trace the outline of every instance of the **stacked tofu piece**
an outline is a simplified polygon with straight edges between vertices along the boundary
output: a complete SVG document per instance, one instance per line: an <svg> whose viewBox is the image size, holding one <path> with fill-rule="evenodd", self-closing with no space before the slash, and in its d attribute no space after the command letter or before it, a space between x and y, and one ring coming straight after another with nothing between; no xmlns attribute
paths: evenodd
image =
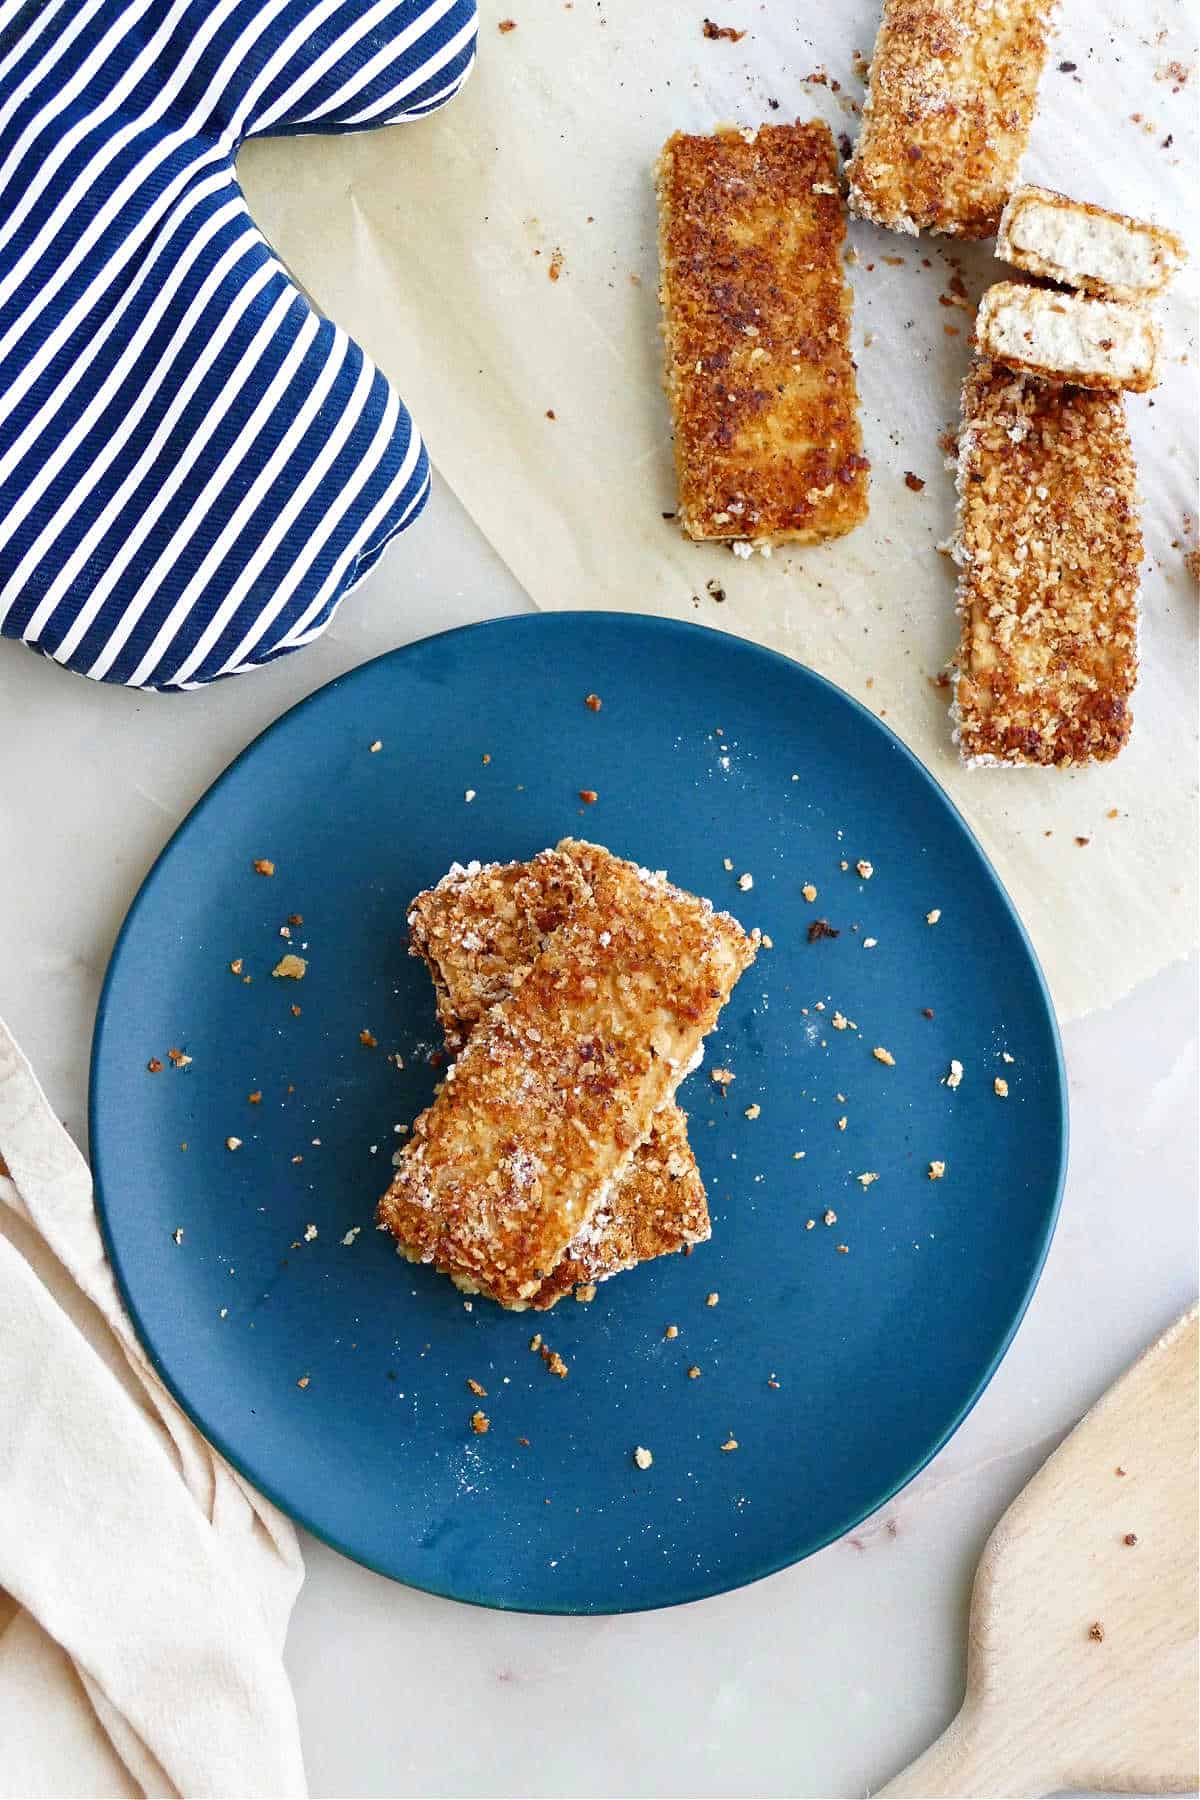
<svg viewBox="0 0 1200 1800"><path fill-rule="evenodd" d="M484 1294L510 1309L540 1309L650 1258L687 1248L711 1235L706 1198L674 1090L700 1059L703 1041L760 941L710 904L596 845L565 839L526 863L457 866L409 907L410 948L430 969L451 1063L435 1103L418 1118L377 1216L409 1261L432 1263L466 1292Z"/></svg>

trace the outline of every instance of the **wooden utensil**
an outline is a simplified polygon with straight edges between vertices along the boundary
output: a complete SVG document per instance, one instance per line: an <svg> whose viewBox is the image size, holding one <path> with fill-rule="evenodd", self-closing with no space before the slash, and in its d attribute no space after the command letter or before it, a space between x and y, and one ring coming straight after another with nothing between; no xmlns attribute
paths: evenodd
<svg viewBox="0 0 1200 1800"><path fill-rule="evenodd" d="M930 1750L880 1792L881 1796L970 1797L1038 1796L1062 1789L1169 1794L1200 1786L1198 1743L1197 1462L1198 1311L1194 1307L1139 1359L1083 1419L1003 1516L985 1548L974 1586L969 1632L966 1697L958 1717Z"/></svg>

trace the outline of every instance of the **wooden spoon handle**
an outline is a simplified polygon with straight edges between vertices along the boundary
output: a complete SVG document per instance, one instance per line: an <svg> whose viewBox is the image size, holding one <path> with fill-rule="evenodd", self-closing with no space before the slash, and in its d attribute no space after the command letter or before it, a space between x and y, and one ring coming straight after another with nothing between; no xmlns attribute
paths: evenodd
<svg viewBox="0 0 1200 1800"><path fill-rule="evenodd" d="M876 1800L894 1796L912 1800L1025 1800L1048 1793L1055 1783L1032 1765L1028 1747L1019 1732L1004 1733L988 1730L977 1706L968 1702L946 1731L925 1753L877 1793Z"/></svg>

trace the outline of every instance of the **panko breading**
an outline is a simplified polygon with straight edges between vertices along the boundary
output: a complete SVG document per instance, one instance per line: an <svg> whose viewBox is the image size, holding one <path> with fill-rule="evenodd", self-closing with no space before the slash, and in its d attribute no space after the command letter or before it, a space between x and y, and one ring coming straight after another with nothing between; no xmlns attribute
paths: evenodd
<svg viewBox="0 0 1200 1800"><path fill-rule="evenodd" d="M1160 294L1186 260L1186 251L1178 236L1160 226L1067 197L1053 190L1031 185L1017 189L1006 204L997 232L996 257L1031 274L1103 297L1136 302Z"/></svg>
<svg viewBox="0 0 1200 1800"><path fill-rule="evenodd" d="M841 261L845 227L835 148L827 125L815 122L693 136L677 133L666 143L658 167L662 322L666 348L666 385L673 415L678 523L689 538L769 545L786 541L815 542L845 534L867 516L867 460L863 454L850 340L850 298Z"/></svg>
<svg viewBox="0 0 1200 1800"><path fill-rule="evenodd" d="M424 958L435 984L440 1019L449 1048L457 1052L488 1009L506 999L528 973L548 937L589 894L580 866L562 851L548 849L524 864L455 866L434 888L418 896L410 908L411 953ZM599 1281L648 1259L706 1240L711 1234L705 1191L688 1141L684 1116L673 1102L661 1109L612 1198L570 1246L529 1304L540 1309L553 1304L575 1285Z"/></svg>
<svg viewBox="0 0 1200 1800"><path fill-rule="evenodd" d="M1143 392L1157 385L1162 333L1146 307L1003 281L986 290L976 315L975 338L980 355L1014 370L1082 387Z"/></svg>
<svg viewBox="0 0 1200 1800"><path fill-rule="evenodd" d="M959 527L955 555L962 568L959 591L962 630L953 711L956 739L968 764L1074 764L1109 760L1119 753L1131 729L1130 701L1137 674L1138 587L1142 552L1134 464L1122 396L1043 382L979 360L965 382L959 452Z"/></svg>
<svg viewBox="0 0 1200 1800"><path fill-rule="evenodd" d="M410 952L426 961L434 984L439 1018L449 1051L457 1054L481 1018L493 1006L507 999L527 974L548 938L589 894L580 865L558 850L546 850L525 863L454 865L436 886L418 895L409 907Z"/></svg>
<svg viewBox="0 0 1200 1800"><path fill-rule="evenodd" d="M995 235L1003 207L1017 181L1019 165L1029 137L1055 0L886 0L871 65L860 136L848 169L850 212L882 226L911 234L926 230L981 240Z"/></svg>
<svg viewBox="0 0 1200 1800"><path fill-rule="evenodd" d="M417 1120L391 1186L379 1204L379 1216L409 1256L433 1264L506 1305L529 1303L571 1245L613 1195L660 1108L669 1102L758 944L734 920L658 876L585 843L567 839L561 846L583 872L589 895L549 937L520 986L480 1021L432 1106Z"/></svg>
<svg viewBox="0 0 1200 1800"><path fill-rule="evenodd" d="M688 1140L686 1115L672 1101L654 1116L648 1136L639 1144L627 1172L614 1189L610 1202L601 1204L582 1230L571 1240L558 1264L528 1301L529 1306L540 1311L552 1306L574 1287L598 1282L647 1260L680 1251L685 1245L705 1241L711 1234L705 1190Z"/></svg>

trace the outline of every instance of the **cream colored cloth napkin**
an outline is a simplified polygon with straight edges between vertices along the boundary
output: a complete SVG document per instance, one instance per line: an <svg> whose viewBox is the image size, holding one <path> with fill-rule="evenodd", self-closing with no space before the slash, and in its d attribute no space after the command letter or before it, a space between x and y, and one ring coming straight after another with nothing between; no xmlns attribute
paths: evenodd
<svg viewBox="0 0 1200 1800"><path fill-rule="evenodd" d="M287 1622L304 1574L292 1525L237 1476L188 1421L151 1368L122 1307L100 1237L88 1167L50 1108L26 1060L0 1020L0 1170L0 1319L0 1796L299 1796L306 1792L295 1707L281 1658Z"/></svg>

